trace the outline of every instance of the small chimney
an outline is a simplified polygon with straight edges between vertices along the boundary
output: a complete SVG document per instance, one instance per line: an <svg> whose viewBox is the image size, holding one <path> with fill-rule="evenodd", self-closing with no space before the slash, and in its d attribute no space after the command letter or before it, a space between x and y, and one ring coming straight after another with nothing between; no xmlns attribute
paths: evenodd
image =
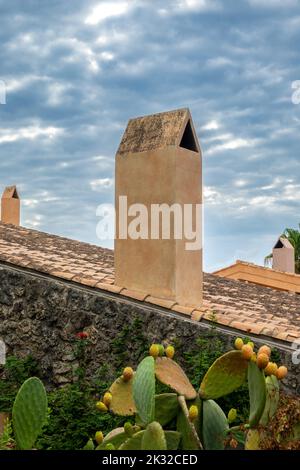
<svg viewBox="0 0 300 470"><path fill-rule="evenodd" d="M116 202L115 277L117 285L125 287L131 290L140 291L155 297L173 300L183 306L200 306L202 302L202 240L191 248L191 237L186 235L186 226L184 222L181 235L178 231L180 224L180 210L184 221L187 210L184 205L191 207L193 232L199 240L202 235L202 155L189 110L181 109L174 111L142 117L130 120L116 155L115 196ZM147 222L138 227L140 234L128 235L132 223L135 227L139 225L136 218L133 222L132 217L138 214ZM170 231L163 226L167 221L169 210ZM167 211L162 216L163 208ZM198 222L195 227L196 218Z"/></svg>
<svg viewBox="0 0 300 470"><path fill-rule="evenodd" d="M18 193L16 186L10 186L6 187L2 195L1 204L1 222L15 225L20 226L20 201Z"/></svg>
<svg viewBox="0 0 300 470"><path fill-rule="evenodd" d="M287 238L283 238L285 237L280 237L275 245L273 249L273 269L289 273L295 273L295 253L294 248Z"/></svg>

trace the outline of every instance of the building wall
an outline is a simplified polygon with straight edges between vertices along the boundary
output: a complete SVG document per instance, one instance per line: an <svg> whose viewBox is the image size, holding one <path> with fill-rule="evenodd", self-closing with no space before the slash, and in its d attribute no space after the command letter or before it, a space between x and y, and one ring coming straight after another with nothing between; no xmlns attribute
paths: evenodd
<svg viewBox="0 0 300 470"><path fill-rule="evenodd" d="M237 262L236 264L219 270L214 273L216 275L222 277L239 280L243 280L275 289L293 292L300 294L300 275L282 272L243 262Z"/></svg>
<svg viewBox="0 0 300 470"><path fill-rule="evenodd" d="M73 371L78 365L73 353L74 340L76 333L84 329L90 333L90 345L88 349L88 374L94 374L99 367L107 365L111 379L113 377L118 366L116 362L119 358L112 356L112 346L119 337L119 333L138 319L141 324L146 343L179 341L181 345L178 350L178 359L181 360L180 352L194 349L197 338L207 335L211 330L211 325L193 322L183 315L177 314L119 297L52 278L48 276L42 276L29 271L17 269L0 264L0 337L6 344L9 354L23 356L30 354L38 360L45 383L50 386L66 383L72 381ZM282 361L292 370L283 386L291 392L300 394L299 366L291 366L291 352L281 347ZM234 338L238 334L215 326L215 333L224 343L226 349L231 349ZM131 366L135 366L139 358L133 342L128 344L128 354ZM257 345L261 344L253 338Z"/></svg>

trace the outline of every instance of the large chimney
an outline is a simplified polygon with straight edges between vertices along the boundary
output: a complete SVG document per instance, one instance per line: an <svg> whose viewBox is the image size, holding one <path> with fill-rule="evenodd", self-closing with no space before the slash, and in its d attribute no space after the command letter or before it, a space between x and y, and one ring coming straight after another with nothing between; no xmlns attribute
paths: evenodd
<svg viewBox="0 0 300 470"><path fill-rule="evenodd" d="M201 306L202 299L202 155L188 108L142 117L130 120L116 155L115 195L116 201L115 279L117 285L133 290L140 291L155 297L173 300L184 306ZM198 239L191 244L192 237L186 230L194 230L194 236ZM169 237L168 229L163 225L171 220ZM132 228L137 228L140 234L132 233ZM165 212L163 217L159 211Z"/></svg>
<svg viewBox="0 0 300 470"><path fill-rule="evenodd" d="M287 238L283 238L285 237L280 237L275 245L273 249L273 269L289 273L295 273L295 253L294 248Z"/></svg>
<svg viewBox="0 0 300 470"><path fill-rule="evenodd" d="M1 222L16 225L20 225L20 201L18 193L16 186L10 186L6 187L2 195L1 204Z"/></svg>

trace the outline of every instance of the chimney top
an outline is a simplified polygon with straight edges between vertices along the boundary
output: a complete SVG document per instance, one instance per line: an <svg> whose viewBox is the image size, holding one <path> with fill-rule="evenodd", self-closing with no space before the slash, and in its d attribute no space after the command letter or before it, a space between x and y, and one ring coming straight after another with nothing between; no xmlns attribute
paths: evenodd
<svg viewBox="0 0 300 470"><path fill-rule="evenodd" d="M13 186L7 186L4 190L3 194L2 195L2 199L19 199L18 190L17 192L17 188L14 184Z"/></svg>
<svg viewBox="0 0 300 470"><path fill-rule="evenodd" d="M284 237L280 237L274 246L274 249L279 249L284 248L293 249L294 251L294 248L288 239Z"/></svg>
<svg viewBox="0 0 300 470"><path fill-rule="evenodd" d="M140 117L129 120L126 130L122 138L117 154L135 153L164 148L170 146L179 146L195 152L200 152L200 146L194 129L190 112L188 108L181 109Z"/></svg>

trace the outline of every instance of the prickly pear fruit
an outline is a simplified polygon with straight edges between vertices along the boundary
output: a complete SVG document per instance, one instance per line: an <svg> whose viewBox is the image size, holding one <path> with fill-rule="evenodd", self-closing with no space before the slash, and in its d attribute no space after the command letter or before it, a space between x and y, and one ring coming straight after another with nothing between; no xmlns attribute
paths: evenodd
<svg viewBox="0 0 300 470"><path fill-rule="evenodd" d="M104 437L102 432L100 431L99 431L95 433L95 441L98 442L96 443L100 445L103 441Z"/></svg>
<svg viewBox="0 0 300 470"><path fill-rule="evenodd" d="M271 350L269 346L265 345L264 345L260 347L257 354L259 355L259 354L263 353L267 355L269 358L271 354Z"/></svg>
<svg viewBox="0 0 300 470"><path fill-rule="evenodd" d="M267 366L269 362L269 356L265 353L259 353L257 357L257 362L256 360L257 366L261 369L265 369Z"/></svg>
<svg viewBox="0 0 300 470"><path fill-rule="evenodd" d="M247 343L250 347L251 346L252 349L254 349L254 343L252 341L248 341Z"/></svg>
<svg viewBox="0 0 300 470"><path fill-rule="evenodd" d="M241 350L244 344L243 340L241 339L243 338L236 338L234 345L237 350Z"/></svg>
<svg viewBox="0 0 300 470"><path fill-rule="evenodd" d="M276 376L278 368L277 364L273 362L269 362L265 369L264 368L265 375L274 375Z"/></svg>
<svg viewBox="0 0 300 470"><path fill-rule="evenodd" d="M165 349L163 345L161 344L157 345L159 346L159 356L162 357L164 355Z"/></svg>
<svg viewBox="0 0 300 470"><path fill-rule="evenodd" d="M251 346L248 344L244 345L243 345L241 350L242 352L243 358L247 360L250 360L253 354L253 350Z"/></svg>
<svg viewBox="0 0 300 470"><path fill-rule="evenodd" d="M257 360L257 354L254 352L253 352L251 357L251 361L254 362L258 361Z"/></svg>
<svg viewBox="0 0 300 470"><path fill-rule="evenodd" d="M228 412L228 414L227 419L228 417L228 422L230 423L236 420L237 416L237 410L233 408Z"/></svg>
<svg viewBox="0 0 300 470"><path fill-rule="evenodd" d="M115 450L115 446L111 443L107 443L105 447L106 450Z"/></svg>
<svg viewBox="0 0 300 470"><path fill-rule="evenodd" d="M284 366L280 366L277 370L276 372L276 376L278 380L281 380L286 377L287 373L288 373L288 369Z"/></svg>
<svg viewBox="0 0 300 470"><path fill-rule="evenodd" d="M197 419L198 418L199 410L198 412L198 407L196 405L192 405L189 409L189 417L190 421L193 421Z"/></svg>
<svg viewBox="0 0 300 470"><path fill-rule="evenodd" d="M123 370L123 374L122 376L124 381L127 382L131 380L134 374L133 369L131 367L127 367Z"/></svg>
<svg viewBox="0 0 300 470"><path fill-rule="evenodd" d="M165 353L168 358L173 359L175 352L175 350L173 346L169 345L165 350Z"/></svg>
<svg viewBox="0 0 300 470"><path fill-rule="evenodd" d="M150 357L151 356L155 358L159 357L160 349L158 344L152 344L149 350Z"/></svg>
<svg viewBox="0 0 300 470"><path fill-rule="evenodd" d="M110 392L106 392L103 397L103 403L107 406L105 407L109 408L112 400L112 394Z"/></svg>
<svg viewBox="0 0 300 470"><path fill-rule="evenodd" d="M101 401L99 401L96 403L96 407L99 411L103 412L107 412L108 410L107 406Z"/></svg>
<svg viewBox="0 0 300 470"><path fill-rule="evenodd" d="M129 422L126 422L124 425L124 432L130 437L136 432L133 425Z"/></svg>

